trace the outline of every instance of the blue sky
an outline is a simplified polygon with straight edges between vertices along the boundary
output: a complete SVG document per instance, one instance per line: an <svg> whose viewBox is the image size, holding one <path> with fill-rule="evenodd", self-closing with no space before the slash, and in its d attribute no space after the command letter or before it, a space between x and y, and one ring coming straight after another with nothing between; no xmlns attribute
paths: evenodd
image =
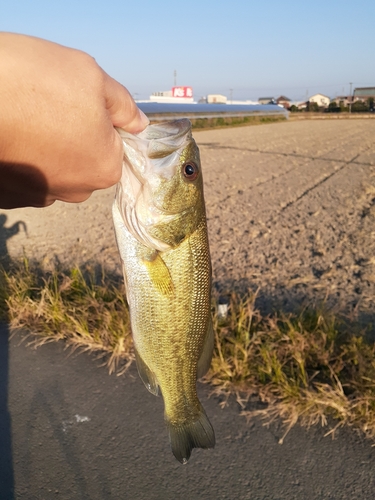
<svg viewBox="0 0 375 500"><path fill-rule="evenodd" d="M151 92L170 89L173 85L173 73L177 70L177 85L192 85L196 100L208 93L221 93L229 97L232 88L233 99L256 99L261 96L278 96L282 94L294 100L302 100L318 91L331 97L349 93L349 82L353 82L353 86L375 86L375 0L328 0L324 1L266 0L255 2L248 0L173 0L121 0L62 0L14 0L0 3L0 30L33 35L86 51L91 54L108 73L125 85L136 98L148 98Z"/></svg>

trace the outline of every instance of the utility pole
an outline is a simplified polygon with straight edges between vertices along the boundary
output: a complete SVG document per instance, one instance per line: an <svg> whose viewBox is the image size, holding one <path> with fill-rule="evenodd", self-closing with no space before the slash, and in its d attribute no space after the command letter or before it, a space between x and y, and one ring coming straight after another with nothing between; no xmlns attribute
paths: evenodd
<svg viewBox="0 0 375 500"><path fill-rule="evenodd" d="M174 70L174 85L176 88L177 84L177 72L178 71Z"/></svg>
<svg viewBox="0 0 375 500"><path fill-rule="evenodd" d="M350 82L350 96L349 109L349 113L351 113L352 99L352 82Z"/></svg>

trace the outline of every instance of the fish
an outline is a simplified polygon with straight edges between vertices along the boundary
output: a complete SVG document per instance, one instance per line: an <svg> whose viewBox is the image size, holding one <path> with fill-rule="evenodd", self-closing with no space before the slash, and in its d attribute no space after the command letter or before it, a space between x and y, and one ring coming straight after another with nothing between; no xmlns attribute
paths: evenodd
<svg viewBox="0 0 375 500"><path fill-rule="evenodd" d="M144 131L136 135L117 129L122 139L124 148L122 175L117 187L113 208L113 218L117 243L121 259L137 367L141 379L148 390L155 395L162 395L164 403L164 418L169 434L170 445L175 458L183 464L188 462L193 448L213 448L215 444L214 430L197 395L196 381L209 370L214 346L214 336L211 314L211 267L201 166L198 146L192 137L191 124L188 119L179 119L148 125Z"/></svg>

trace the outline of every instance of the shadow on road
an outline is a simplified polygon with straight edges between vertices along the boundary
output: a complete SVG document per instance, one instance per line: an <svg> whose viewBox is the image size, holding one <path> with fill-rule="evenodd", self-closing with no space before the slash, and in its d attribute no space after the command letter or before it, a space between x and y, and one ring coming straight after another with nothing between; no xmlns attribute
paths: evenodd
<svg viewBox="0 0 375 500"><path fill-rule="evenodd" d="M12 237L19 233L22 228L26 233L26 224L20 220L9 227L5 226L7 219L6 214L0 214L0 498L6 500L10 500L14 499L14 478L12 454L11 429L11 421L8 406L9 366L9 338L10 334L8 324L8 319L6 303L7 291L4 276L4 271L9 269L11 262L7 247L7 241Z"/></svg>
<svg viewBox="0 0 375 500"><path fill-rule="evenodd" d="M4 214L0 214L0 265L5 269L9 268L10 262L10 258L7 247L7 241L12 237L18 234L22 228L27 235L27 229L26 224L22 221L18 221L9 227L5 227L5 225L8 217Z"/></svg>
<svg viewBox="0 0 375 500"><path fill-rule="evenodd" d="M1 320L6 319L3 313L0 319L0 498L4 500L14 500L14 479L12 455L11 430L11 422L8 407L8 389L9 367L9 330L6 322ZM0 275L0 282L1 292L4 292L2 281ZM4 293L0 293L0 301L3 301ZM2 304L0 304L0 311L4 309Z"/></svg>

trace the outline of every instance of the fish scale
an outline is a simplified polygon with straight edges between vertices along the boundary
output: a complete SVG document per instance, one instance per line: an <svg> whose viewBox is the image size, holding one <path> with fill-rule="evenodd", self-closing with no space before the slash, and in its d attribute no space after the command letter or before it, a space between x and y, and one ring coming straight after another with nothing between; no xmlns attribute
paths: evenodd
<svg viewBox="0 0 375 500"><path fill-rule="evenodd" d="M184 119L148 126L144 132L135 136L119 130L124 143L123 175L118 187L113 209L113 215L117 241L122 261L138 370L143 382L150 392L156 395L161 391L164 401L165 418L173 454L182 463L186 463L194 447L211 448L215 443L214 431L197 396L196 382L209 368L214 344L211 315L211 268L205 212L202 175L198 149L192 137L190 121Z"/></svg>

